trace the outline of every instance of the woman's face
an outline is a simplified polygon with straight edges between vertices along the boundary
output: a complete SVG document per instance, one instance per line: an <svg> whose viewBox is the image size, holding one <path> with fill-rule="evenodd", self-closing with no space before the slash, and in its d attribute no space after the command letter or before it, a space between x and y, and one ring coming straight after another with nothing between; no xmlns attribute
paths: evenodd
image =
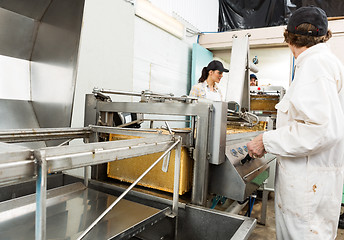
<svg viewBox="0 0 344 240"><path fill-rule="evenodd" d="M212 80L217 83L219 83L221 79L223 76L223 72L221 72L218 70L212 70L208 73L211 74Z"/></svg>

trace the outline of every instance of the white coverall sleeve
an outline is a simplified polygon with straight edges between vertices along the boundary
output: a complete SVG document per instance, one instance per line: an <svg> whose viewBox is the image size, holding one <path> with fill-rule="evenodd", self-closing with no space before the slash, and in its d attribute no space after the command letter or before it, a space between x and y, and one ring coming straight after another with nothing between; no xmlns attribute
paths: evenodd
<svg viewBox="0 0 344 240"><path fill-rule="evenodd" d="M310 79L314 76L303 76L309 78L294 88L292 93L286 101L287 106L285 114L288 119L288 124L275 130L264 133L263 138L263 143L266 151L283 157L302 157L317 153L325 149L343 138L343 115L338 97L336 82L328 77L321 77Z"/></svg>

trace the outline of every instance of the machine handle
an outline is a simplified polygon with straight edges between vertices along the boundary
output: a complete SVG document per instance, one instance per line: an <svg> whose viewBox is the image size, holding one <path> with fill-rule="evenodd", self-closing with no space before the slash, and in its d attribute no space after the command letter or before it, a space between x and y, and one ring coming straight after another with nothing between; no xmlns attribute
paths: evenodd
<svg viewBox="0 0 344 240"><path fill-rule="evenodd" d="M252 160L252 158L248 153L245 157L245 159L244 157L241 161L240 160L241 164L246 164L244 163L248 162Z"/></svg>

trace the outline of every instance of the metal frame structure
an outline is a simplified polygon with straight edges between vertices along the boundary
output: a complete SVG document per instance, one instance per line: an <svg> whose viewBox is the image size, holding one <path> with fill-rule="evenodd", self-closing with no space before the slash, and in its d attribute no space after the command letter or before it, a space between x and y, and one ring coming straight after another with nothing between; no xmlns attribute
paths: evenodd
<svg viewBox="0 0 344 240"><path fill-rule="evenodd" d="M111 142L101 142L87 143L82 145L49 147L32 150L33 149L26 149L6 144L1 144L0 160L1 158L0 168L7 171L1 171L0 180L13 183L22 181L28 178L36 178L36 213L35 236L36 240L41 240L46 239L46 224L47 174L74 168L84 167L137 156L164 151L164 154L157 160L105 211L85 231L78 239L82 239L143 177L174 148L176 149L175 163L174 189L173 196L172 216L177 218L178 214L178 199L180 166L181 139L179 136L167 135L156 135L152 137ZM47 139L72 138L83 137L88 138L90 134L96 134L89 128L79 129L40 129L7 131L0 133L0 139L7 142L22 142L36 140ZM11 167L15 168L10 171L7 170ZM87 183L87 176L85 176L85 183Z"/></svg>
<svg viewBox="0 0 344 240"><path fill-rule="evenodd" d="M99 93L86 95L85 118L85 128L73 129L68 128L62 129L40 129L10 130L0 132L0 141L11 143L34 141L45 141L65 139L65 142L55 147L47 147L35 149L23 148L9 144L0 145L0 169L7 170L0 172L0 182L19 182L25 179L36 177L36 212L35 237L40 240L46 238L47 196L47 174L75 168L85 168L84 183L88 187L89 181L87 167L92 166L93 170L107 162L159 152L165 153L158 159L96 219L77 238L81 240L93 229L144 176L174 148L176 148L176 154L172 209L171 213L166 213L175 219L174 230L174 237L178 236L178 201L181 146L187 146L193 155L194 163L191 203L205 207L208 195L209 174L214 172L212 166L222 168L226 164L230 163L227 158L234 142L239 141L258 134L259 132L237 136L226 135L227 119L227 104L223 102L195 101L187 97L178 98L168 95L159 95L148 93L141 94L141 102L115 102L98 92ZM165 123L170 134L166 135L154 129L137 129L113 127L113 115L118 112L138 113L162 115L178 115L191 117L191 131L183 135L183 139ZM123 134L144 137L129 140L97 142L104 133ZM260 170L266 169L265 160L260 161L256 160L255 164L251 162L246 169L252 177ZM80 145L62 146L75 138L84 138L85 144ZM244 223L250 226L248 232L252 231L256 221L248 223L245 219ZM234 174L230 179L238 178L243 181L249 181L244 177ZM163 168L169 164L164 159ZM105 173L94 171L100 175ZM227 185L222 188L227 191ZM158 216L164 215L161 211Z"/></svg>
<svg viewBox="0 0 344 240"><path fill-rule="evenodd" d="M194 159L198 159L194 163L192 194L191 202L198 205L205 206L208 192L208 185L209 163L212 157L210 143L212 142L207 140L211 137L211 130L214 124L213 117L214 108L212 102L206 102L190 103L186 104L182 102L115 102L117 103L98 101L93 94L86 94L85 126L93 125L101 120L104 123L106 123L111 126L112 112L119 112L142 113L149 114L170 115L191 116L194 120L191 121L196 125L197 131L194 151L193 154ZM226 104L224 102L220 107L226 108ZM219 121L226 123L225 116L223 116L225 121ZM110 89L105 92L109 93Z"/></svg>

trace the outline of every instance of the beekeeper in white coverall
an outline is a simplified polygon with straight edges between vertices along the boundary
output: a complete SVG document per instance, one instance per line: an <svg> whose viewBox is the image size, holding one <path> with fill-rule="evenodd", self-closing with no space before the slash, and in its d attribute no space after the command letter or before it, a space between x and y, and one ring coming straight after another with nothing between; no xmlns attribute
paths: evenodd
<svg viewBox="0 0 344 240"><path fill-rule="evenodd" d="M302 7L295 11L289 20L287 28L284 34L285 40L292 52L296 60L294 79L282 101L275 106L278 111L277 118L277 129L260 135L247 144L250 156L255 157L261 157L266 152L277 155L275 190L275 206L277 239L314 240L336 239L341 202L343 181L344 145L344 92L343 88L344 76L344 69L342 63L331 53L325 42L333 35L328 29L327 16L322 9L315 7Z"/></svg>

